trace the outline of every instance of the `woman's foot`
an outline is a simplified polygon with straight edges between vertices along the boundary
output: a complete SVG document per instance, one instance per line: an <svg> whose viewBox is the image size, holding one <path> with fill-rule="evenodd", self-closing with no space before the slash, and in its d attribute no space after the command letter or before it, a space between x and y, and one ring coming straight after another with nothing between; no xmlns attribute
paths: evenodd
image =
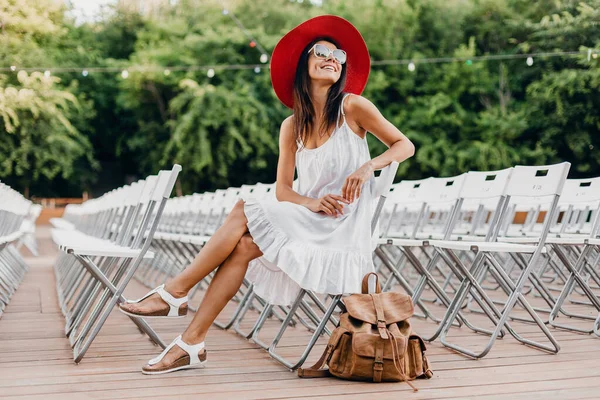
<svg viewBox="0 0 600 400"><path fill-rule="evenodd" d="M150 292L140 299L132 301L128 301L120 304L119 309L124 313L130 316L145 317L182 317L187 315L188 307L188 299L186 295L178 292L173 291L173 294L166 290L163 284Z"/></svg>
<svg viewBox="0 0 600 400"><path fill-rule="evenodd" d="M156 374L161 374L186 369L199 368L203 368L206 362L207 356L203 341L197 344L191 345L186 342L179 336L157 357L149 361L142 369L142 373L151 375Z"/></svg>

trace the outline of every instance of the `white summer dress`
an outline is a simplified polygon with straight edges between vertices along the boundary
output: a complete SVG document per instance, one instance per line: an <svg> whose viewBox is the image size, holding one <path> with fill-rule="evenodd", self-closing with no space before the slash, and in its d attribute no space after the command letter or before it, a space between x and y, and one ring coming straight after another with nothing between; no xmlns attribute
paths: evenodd
<svg viewBox="0 0 600 400"><path fill-rule="evenodd" d="M247 225L253 240L262 252L262 256L250 262L246 277L254 286L255 293L273 305L288 305L293 303L301 288L327 294L358 293L363 276L374 270L372 255L371 231L370 226L372 214L375 180L373 176L362 188L360 197L349 205L345 204L341 218L313 212L303 206L290 202L279 202L274 196L261 199L246 199L244 211L248 221ZM300 148L296 154L296 167L298 179L297 193L312 198L320 198L327 194L340 194L345 179L370 159L367 141L353 132L346 122L343 104L347 94L342 101L335 130L325 143L314 149ZM344 122L339 127L340 113Z"/></svg>

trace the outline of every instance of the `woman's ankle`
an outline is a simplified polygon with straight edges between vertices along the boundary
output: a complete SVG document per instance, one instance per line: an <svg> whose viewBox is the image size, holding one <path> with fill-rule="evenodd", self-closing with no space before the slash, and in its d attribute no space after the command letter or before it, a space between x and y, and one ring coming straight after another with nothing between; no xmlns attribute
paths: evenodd
<svg viewBox="0 0 600 400"><path fill-rule="evenodd" d="M179 287L176 282L173 281L166 284L165 283L164 289L175 298L180 298L184 297L188 294L188 290L184 288Z"/></svg>
<svg viewBox="0 0 600 400"><path fill-rule="evenodd" d="M202 342L204 342L206 336L205 332L204 334L193 332L186 330L182 335L182 341L190 345L196 345Z"/></svg>

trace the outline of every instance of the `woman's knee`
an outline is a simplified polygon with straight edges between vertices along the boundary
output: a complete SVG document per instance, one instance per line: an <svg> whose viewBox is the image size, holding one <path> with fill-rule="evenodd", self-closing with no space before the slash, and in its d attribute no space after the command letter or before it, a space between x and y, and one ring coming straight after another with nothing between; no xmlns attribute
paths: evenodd
<svg viewBox="0 0 600 400"><path fill-rule="evenodd" d="M230 213L229 214L228 218L230 219L242 221L246 221L246 219L244 211L244 202L243 200L239 200L234 206Z"/></svg>
<svg viewBox="0 0 600 400"><path fill-rule="evenodd" d="M238 256L246 258L249 260L259 257L262 253L258 247L254 242L252 236L249 234L244 234L240 239L235 248L234 253Z"/></svg>

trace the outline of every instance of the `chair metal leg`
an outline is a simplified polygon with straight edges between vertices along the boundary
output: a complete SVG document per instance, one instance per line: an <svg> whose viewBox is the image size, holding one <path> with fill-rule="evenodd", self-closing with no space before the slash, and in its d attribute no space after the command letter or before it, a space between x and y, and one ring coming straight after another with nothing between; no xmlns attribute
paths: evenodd
<svg viewBox="0 0 600 400"><path fill-rule="evenodd" d="M293 305L292 305L288 316L281 326L280 330L269 347L269 355L291 370L295 370L301 366L306 360L315 344L322 334L334 311L338 306L342 295L337 295L333 296L332 300L324 315L312 336L307 346L298 361L290 361L277 353L277 346L289 324L289 322L292 318L300 304L305 293L305 291L301 290Z"/></svg>
<svg viewBox="0 0 600 400"><path fill-rule="evenodd" d="M584 280L581 274L585 266L585 261L592 250L593 246L586 245L586 246L573 266L561 248L557 246L555 250L557 254L570 273L570 274L549 316L549 324L553 327L577 332L590 334L595 331L595 325L590 329L584 329L565 324L558 323L556 319L568 295L573 289L576 282L591 302L600 313L600 300Z"/></svg>

